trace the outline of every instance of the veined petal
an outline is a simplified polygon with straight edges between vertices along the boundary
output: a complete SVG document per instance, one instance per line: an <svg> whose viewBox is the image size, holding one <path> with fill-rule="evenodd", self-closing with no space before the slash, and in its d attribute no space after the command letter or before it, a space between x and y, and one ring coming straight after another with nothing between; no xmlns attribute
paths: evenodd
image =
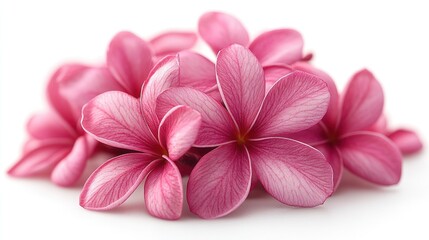
<svg viewBox="0 0 429 240"><path fill-rule="evenodd" d="M288 134L285 136L288 138L302 142L310 145L313 146L326 143L329 141L328 137L325 130L326 128L322 122L319 122L319 123L305 130L294 133Z"/></svg>
<svg viewBox="0 0 429 240"><path fill-rule="evenodd" d="M186 32L170 31L172 32L167 32L159 35L151 39L149 43L156 56L163 56L171 54L175 54L183 50L189 49L193 47L197 41L197 35L192 32Z"/></svg>
<svg viewBox="0 0 429 240"><path fill-rule="evenodd" d="M210 152L200 159L190 176L187 188L187 197L190 211L203 218L217 218L228 214L240 206L247 196L249 192L251 183L252 173L250 161L248 153L246 149L237 145L236 143L231 143L219 147Z"/></svg>
<svg viewBox="0 0 429 240"><path fill-rule="evenodd" d="M61 117L57 113L53 111L38 113L32 116L27 123L27 130L30 136L36 139L43 140L57 138L73 139L76 138L76 131Z"/></svg>
<svg viewBox="0 0 429 240"><path fill-rule="evenodd" d="M301 60L303 57L303 39L301 35L298 31L291 29L276 29L278 30L269 31L264 33L259 36L250 44L249 48L259 60L261 65L265 66L275 64L291 64Z"/></svg>
<svg viewBox="0 0 429 240"><path fill-rule="evenodd" d="M388 137L391 139L404 155L412 154L418 152L423 148L423 144L416 132L406 129L399 129L389 134Z"/></svg>
<svg viewBox="0 0 429 240"><path fill-rule="evenodd" d="M156 104L156 100L159 95L164 91L171 87L179 86L179 65L177 57L173 56L167 56L157 63L157 64L153 69L147 82L142 88L141 100L142 112L150 129L155 136L158 132L159 120L155 112Z"/></svg>
<svg viewBox="0 0 429 240"><path fill-rule="evenodd" d="M247 31L244 27L239 20L232 16L224 13L216 12L209 12L200 17L198 25L198 31L201 36L208 44L216 54L222 49L236 43L245 46L247 46L249 42L249 36Z"/></svg>
<svg viewBox="0 0 429 240"><path fill-rule="evenodd" d="M289 74L294 71L294 69L288 66L284 65L269 65L271 66L263 67L264 71L266 87L266 92L270 92L269 91L274 84L281 78Z"/></svg>
<svg viewBox="0 0 429 240"><path fill-rule="evenodd" d="M348 85L344 94L341 119L340 129L342 133L349 133L354 131L365 130L375 123L378 119L381 116L384 102L384 97L382 87L369 70L362 70L354 75Z"/></svg>
<svg viewBox="0 0 429 240"><path fill-rule="evenodd" d="M118 206L124 202L134 191L143 180L149 172L155 168L160 163L160 159L156 159L154 156L142 153L131 153L118 156L109 160L96 169L87 180L80 195L80 205L86 209L95 210L107 210Z"/></svg>
<svg viewBox="0 0 429 240"><path fill-rule="evenodd" d="M233 140L232 135L235 131L233 122L224 107L223 107L213 99L200 91L191 88L179 87L177 88L172 88L167 90L160 95L157 100L157 113L160 118L163 116L172 108L179 105L183 105L188 106L197 111L201 114L201 126L196 140L194 145L201 147L217 146L226 142Z"/></svg>
<svg viewBox="0 0 429 240"><path fill-rule="evenodd" d="M179 53L178 54L180 74L180 86L185 87L189 87L205 92L211 90L215 86L217 86L215 71L215 65L209 60L200 54L188 51L184 51Z"/></svg>
<svg viewBox="0 0 429 240"><path fill-rule="evenodd" d="M194 143L197 137L198 132L201 124L201 114L198 112L187 106L176 106L167 112L161 121L159 129L158 136L159 141L164 148L168 150L168 156L172 161L176 161L188 151Z"/></svg>
<svg viewBox="0 0 429 240"><path fill-rule="evenodd" d="M247 49L239 45L235 44L227 48L226 48L219 52L216 65L216 71L219 90L225 105L235 121L241 133L246 133L254 121L264 98L265 92L265 88L264 73L262 68L255 56Z"/></svg>
<svg viewBox="0 0 429 240"><path fill-rule="evenodd" d="M108 92L98 96L88 103L83 109L82 125L85 130L99 141L108 145L120 148L144 152L153 152L157 153L158 142L151 133L143 117L139 100L123 92Z"/></svg>
<svg viewBox="0 0 429 240"><path fill-rule="evenodd" d="M338 146L344 162L345 167L353 173L366 180L381 185L390 185L397 184L399 181L401 176L402 162L402 157L398 148L387 138L383 135L377 133L367 132L358 132L342 138Z"/></svg>
<svg viewBox="0 0 429 240"><path fill-rule="evenodd" d="M249 152L253 167L258 176L260 181L268 193L281 202L288 205L304 207L311 207L323 204L326 199L330 196L333 190L333 184L332 180L333 176L332 169L322 153L311 147L302 143L292 140L284 138L266 138L261 140L251 141L248 145Z"/></svg>
<svg viewBox="0 0 429 240"><path fill-rule="evenodd" d="M321 144L316 146L316 150L317 149L322 152L322 153L331 166L333 171L333 181L334 191L339 186L342 176L344 167L342 157L338 148L334 146L331 146L327 144Z"/></svg>
<svg viewBox="0 0 429 240"><path fill-rule="evenodd" d="M147 79L149 73L153 66L151 49L145 41L134 34L130 32L120 32L111 40L107 54L107 65L112 74L116 79L127 91L127 92L135 97L139 97L142 85Z"/></svg>
<svg viewBox="0 0 429 240"><path fill-rule="evenodd" d="M279 80L271 89L265 98L257 119L252 130L255 137L264 137L279 136L304 130L309 128L319 122L325 114L329 103L329 91L325 82L321 79L315 76L302 72L296 71Z"/></svg>
<svg viewBox="0 0 429 240"><path fill-rule="evenodd" d="M149 213L154 216L164 219L174 220L180 218L182 212L183 202L183 192L182 179L179 170L171 160L166 157L164 163L159 165L150 172L146 180L144 190L144 195L146 207Z"/></svg>

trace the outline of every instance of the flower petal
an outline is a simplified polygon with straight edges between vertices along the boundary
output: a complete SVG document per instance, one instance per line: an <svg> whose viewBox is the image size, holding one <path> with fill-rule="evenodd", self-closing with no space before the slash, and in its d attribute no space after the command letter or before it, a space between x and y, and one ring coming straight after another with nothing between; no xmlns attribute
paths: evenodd
<svg viewBox="0 0 429 240"><path fill-rule="evenodd" d="M41 140L52 139L54 138L75 139L77 134L75 130L62 118L54 111L47 112L39 113L33 115L29 120L27 124L27 130L30 136L33 138Z"/></svg>
<svg viewBox="0 0 429 240"><path fill-rule="evenodd" d="M263 70L255 56L247 49L242 46L235 44L227 48L226 48L219 52L216 65L216 70L218 85L223 101L242 133L246 133L255 119L264 98L265 92L265 83Z"/></svg>
<svg viewBox="0 0 429 240"><path fill-rule="evenodd" d="M312 146L328 143L329 141L328 137L325 130L326 128L322 122L319 122L319 123L305 130L294 133L288 134L285 136L288 138L302 142L308 144Z"/></svg>
<svg viewBox="0 0 429 240"><path fill-rule="evenodd" d="M420 151L423 147L423 145L417 133L411 130L405 129L399 129L389 134L388 136L395 144L400 150L402 153L406 155L415 153Z"/></svg>
<svg viewBox="0 0 429 240"><path fill-rule="evenodd" d="M80 195L80 205L86 209L95 210L106 210L111 209L120 205L130 196L151 170L153 170L160 161L160 159L153 158L154 156L142 153L131 153L118 156L109 160L96 169L87 180Z"/></svg>
<svg viewBox="0 0 429 240"><path fill-rule="evenodd" d="M353 173L364 179L377 184L384 185L390 185L397 184L401 178L402 158L400 151L390 140L383 135L377 133L367 132L360 132L342 138L338 147L343 158L345 167Z"/></svg>
<svg viewBox="0 0 429 240"><path fill-rule="evenodd" d="M322 152L322 153L331 166L333 171L333 181L334 191L338 187L342 177L344 167L343 166L343 162L342 157L338 148L334 146L331 146L327 144L320 144L322 145L317 145L316 148L317 149Z"/></svg>
<svg viewBox="0 0 429 240"><path fill-rule="evenodd" d="M325 82L321 79L315 76L302 72L296 71L279 80L271 89L265 98L257 119L254 125L254 130L255 137L264 137L279 136L304 130L309 128L319 122L325 114L329 103L329 91Z"/></svg>
<svg viewBox="0 0 429 240"><path fill-rule="evenodd" d="M88 103L83 109L82 125L85 130L99 141L108 145L120 148L144 152L157 152L158 142L151 133L143 117L139 100L123 92L108 92L98 96Z"/></svg>
<svg viewBox="0 0 429 240"><path fill-rule="evenodd" d="M175 54L183 50L189 49L193 47L197 41L197 35L192 32L184 32L170 31L172 32L167 32L159 35L150 40L150 45L156 56L163 56L171 54Z"/></svg>
<svg viewBox="0 0 429 240"><path fill-rule="evenodd" d="M194 143L197 137L198 132L201 124L201 114L198 112L187 106L176 106L166 113L164 117L161 121L158 134L158 139L162 146L168 150L168 156L172 161L176 161L188 151Z"/></svg>
<svg viewBox="0 0 429 240"><path fill-rule="evenodd" d="M54 169L51 175L51 181L60 186L66 187L70 186L74 184L78 181L84 170L86 165L87 161L94 151L96 146L96 140L89 136L90 135L85 134L77 139L70 153L60 161Z"/></svg>
<svg viewBox="0 0 429 240"><path fill-rule="evenodd" d="M285 65L273 65L265 67L264 66L264 71L266 87L266 92L268 92L271 88L278 80L286 75L287 75L294 71L293 68L290 67Z"/></svg>
<svg viewBox="0 0 429 240"><path fill-rule="evenodd" d="M179 170L172 161L167 158L166 159L165 163L160 165L153 169L153 171L149 173L145 183L144 195L146 207L149 213L154 216L165 219L174 220L180 218L182 212L183 202L183 194L182 179Z"/></svg>
<svg viewBox="0 0 429 240"><path fill-rule="evenodd" d="M340 131L343 133L347 133L355 131L364 130L368 128L376 122L382 113L384 98L382 87L369 70L362 70L354 75L348 85L344 94L341 119Z"/></svg>
<svg viewBox="0 0 429 240"><path fill-rule="evenodd" d="M304 207L311 207L323 204L326 199L330 196L333 190L333 184L332 179L333 175L331 167L321 152L305 144L292 140L284 138L267 138L257 141L252 141L249 145L249 152L253 167L266 191L279 201L288 205Z"/></svg>
<svg viewBox="0 0 429 240"><path fill-rule="evenodd" d="M244 27L239 20L232 16L224 13L216 12L209 12L200 17L198 25L198 31L201 36L208 44L216 54L222 49L236 43L245 46L247 46L249 42L249 37L247 31Z"/></svg>
<svg viewBox="0 0 429 240"><path fill-rule="evenodd" d="M194 146L205 147L216 146L232 140L232 134L235 131L233 122L224 107L223 107L213 99L200 91L191 88L179 87L177 88L172 88L167 90L160 95L157 100L157 113L159 117L164 116L169 110L175 106L180 105L188 106L199 112L201 115L201 126L196 140Z"/></svg>
<svg viewBox="0 0 429 240"><path fill-rule="evenodd" d="M303 57L303 39L301 35L298 31L291 29L276 29L278 30L269 31L264 33L259 36L250 44L249 48L260 61L261 65L266 66L276 64L291 64L301 60Z"/></svg>
<svg viewBox="0 0 429 240"><path fill-rule="evenodd" d="M171 87L179 86L179 65L177 57L173 56L167 56L157 63L157 64L151 71L149 79L142 89L141 100L142 111L151 132L156 135L158 131L159 121L155 110L157 97L164 91Z"/></svg>
<svg viewBox="0 0 429 240"><path fill-rule="evenodd" d="M130 32L120 32L114 36L110 43L107 55L107 65L112 74L121 85L125 88L127 92L135 97L139 97L142 85L147 79L149 73L153 66L151 49L145 41L134 34Z"/></svg>
<svg viewBox="0 0 429 240"><path fill-rule="evenodd" d="M190 175L187 190L187 197L190 211L203 218L217 218L228 214L240 206L247 196L249 192L251 183L252 173L250 161L247 150L239 146L235 143L231 143L219 147L202 157Z"/></svg>

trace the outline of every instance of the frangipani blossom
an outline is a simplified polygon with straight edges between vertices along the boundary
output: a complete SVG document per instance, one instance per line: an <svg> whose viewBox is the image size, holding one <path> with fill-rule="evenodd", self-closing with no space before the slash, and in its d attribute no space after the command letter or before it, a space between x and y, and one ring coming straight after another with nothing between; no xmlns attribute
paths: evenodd
<svg viewBox="0 0 429 240"><path fill-rule="evenodd" d="M189 207L192 212L203 218L214 218L223 216L233 211L243 202L249 193L252 177L256 175L268 193L281 202L290 205L308 207L322 204L332 192L332 169L322 154L314 148L292 139L281 137L286 134L306 129L317 123L324 116L329 100L329 92L326 84L315 76L299 72L294 72L279 80L265 96L265 82L262 67L254 55L247 49L239 45L235 44L219 52L216 67L218 86L226 109L219 103L200 91L185 87L171 88L163 92L157 99L157 115L162 116L176 105L187 105L200 112L202 119L200 131L194 145L198 147L217 147L200 159L189 178L187 193Z"/></svg>
<svg viewBox="0 0 429 240"><path fill-rule="evenodd" d="M296 134L292 136L317 148L323 152L331 164L334 171L334 182L336 188L340 182L344 167L354 174L370 182L381 185L390 185L397 184L401 178L402 158L401 153L392 141L382 134L368 130L379 118L382 112L384 100L382 88L371 72L367 70L362 70L354 75L347 87L341 99L337 98L337 103L328 109L327 115L332 117L325 118L317 125L312 128ZM330 92L332 97L338 94L335 90Z"/></svg>
<svg viewBox="0 0 429 240"><path fill-rule="evenodd" d="M239 44L248 47L258 59L262 66L267 66L275 64L289 64L308 59L304 59L303 52L303 39L301 35L298 31L291 29L279 29L266 32L260 35L250 43L249 34L239 20L232 16L224 13L216 12L209 12L200 17L198 28L199 33L216 54L222 49L234 44Z"/></svg>

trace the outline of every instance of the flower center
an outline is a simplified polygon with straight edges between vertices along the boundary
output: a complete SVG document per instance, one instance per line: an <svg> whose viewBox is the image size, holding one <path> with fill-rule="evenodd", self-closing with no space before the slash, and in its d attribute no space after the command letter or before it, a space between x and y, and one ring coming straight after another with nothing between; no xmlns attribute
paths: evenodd
<svg viewBox="0 0 429 240"><path fill-rule="evenodd" d="M237 141L238 145L244 145L246 142L248 138L247 135L244 135L240 133L238 134L237 135Z"/></svg>

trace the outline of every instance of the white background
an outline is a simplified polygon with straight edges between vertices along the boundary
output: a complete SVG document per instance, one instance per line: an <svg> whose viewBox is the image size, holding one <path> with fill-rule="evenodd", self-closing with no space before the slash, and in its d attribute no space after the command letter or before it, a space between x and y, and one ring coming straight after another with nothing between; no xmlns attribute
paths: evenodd
<svg viewBox="0 0 429 240"><path fill-rule="evenodd" d="M427 151L405 159L403 166L403 176L399 185L386 188L378 187L347 177L336 194L320 207L309 209L298 209L284 206L263 193L255 193L235 212L224 218L208 221L193 216L186 207L180 221L164 221L149 216L144 207L142 189L138 190L123 206L111 212L93 212L82 209L78 204L79 188L61 189L42 179L12 179L4 173L18 159L22 144L26 137L24 126L31 113L45 108L45 84L51 72L62 62L81 61L89 63L102 63L108 41L119 30L131 30L145 38L167 29L196 29L198 17L207 10L221 10L239 17L253 36L264 30L281 27L291 27L303 32L306 50L315 53L314 64L331 74L341 88L354 72L366 67L373 71L384 87L386 98L386 110L393 126L410 126L419 131L426 144L429 131L428 103L429 35L429 16L425 1L357 1L353 3L342 1L210 1L119 1L115 2L79 0L71 1L30 1L13 0L0 2L0 70L1 88L0 198L1 206L0 239L139 239L373 239L429 239L429 162Z"/></svg>

